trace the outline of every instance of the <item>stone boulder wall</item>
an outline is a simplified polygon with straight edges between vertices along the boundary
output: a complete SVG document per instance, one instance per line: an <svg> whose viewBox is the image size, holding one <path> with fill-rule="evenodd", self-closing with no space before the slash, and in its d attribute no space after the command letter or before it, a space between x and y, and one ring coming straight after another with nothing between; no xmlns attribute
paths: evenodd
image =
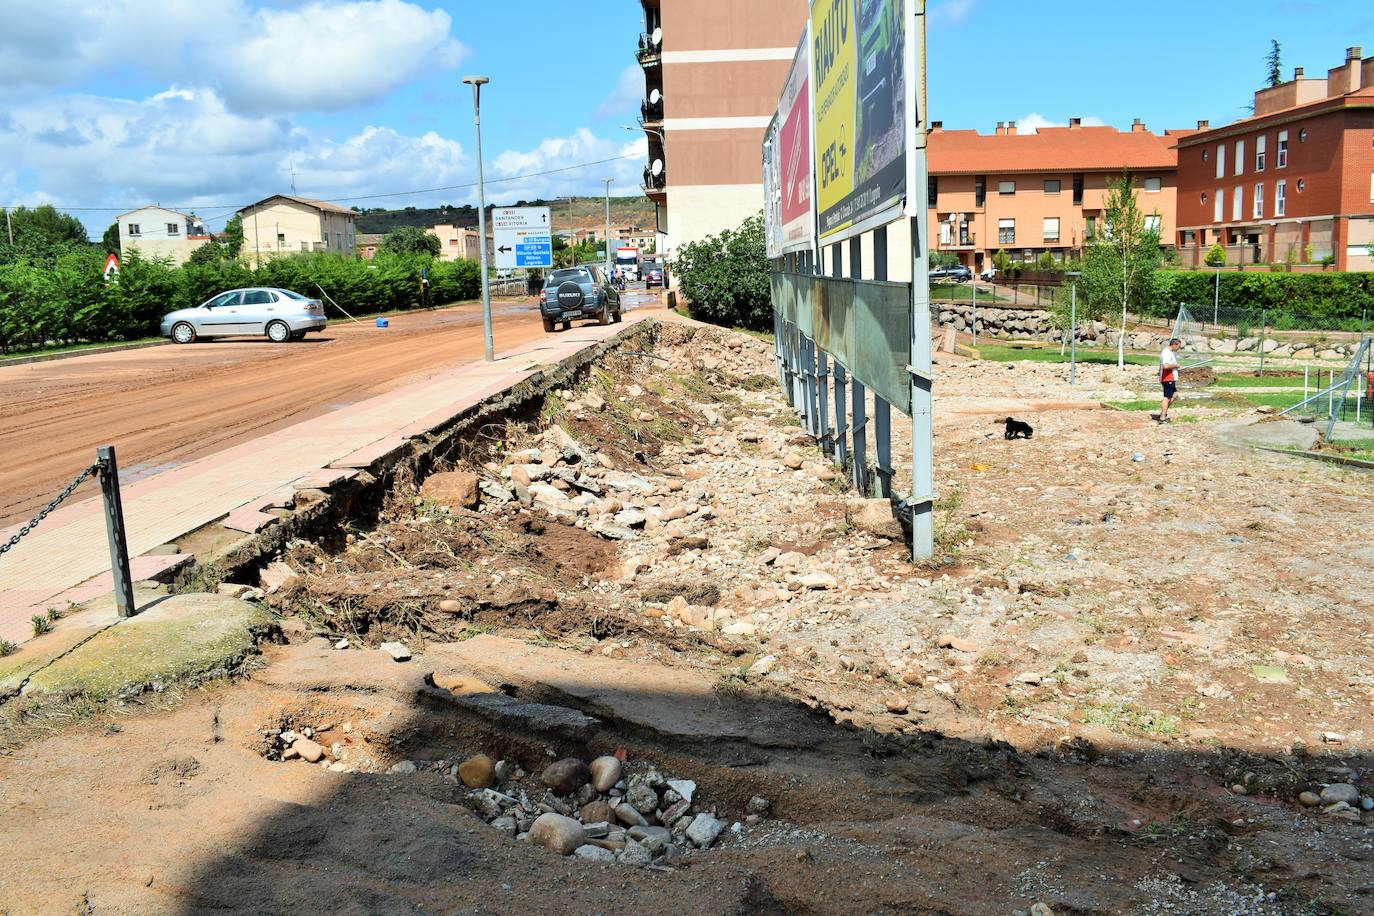
<svg viewBox="0 0 1374 916"><path fill-rule="evenodd" d="M1288 335L1263 339L1256 335L1237 339L1232 336L1208 337L1210 352L1221 354L1248 353L1258 355L1261 349L1270 357L1303 360L1338 360L1351 357L1359 344L1352 342L1333 342L1314 332L1310 339ZM1057 343L1063 340L1065 332L1053 326L1053 315L1047 310L1038 309L981 307L977 310L978 336L996 340L1043 340ZM1077 336L1079 345L1112 348L1117 346L1118 332L1103 321L1089 321L1079 326ZM972 325L972 308L965 304L939 304L934 314L940 327L953 326L959 333L968 333ZM1162 350L1169 337L1165 332L1136 330L1127 333L1126 349L1147 352Z"/></svg>

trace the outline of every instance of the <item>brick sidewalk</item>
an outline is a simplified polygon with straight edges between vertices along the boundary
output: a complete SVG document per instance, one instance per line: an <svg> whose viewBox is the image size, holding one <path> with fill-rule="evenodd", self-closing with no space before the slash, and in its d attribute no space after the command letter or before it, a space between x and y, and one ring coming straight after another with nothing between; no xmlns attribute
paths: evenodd
<svg viewBox="0 0 1374 916"><path fill-rule="evenodd" d="M632 311L622 325L586 326L541 340L534 346L499 355L494 363L477 362L439 370L431 377L122 487L122 499L135 578L146 578L186 558L142 555L234 512L236 519L257 517L257 507L272 504L271 496L360 467L439 426L470 407L607 338L649 315ZM99 496L60 507L0 561L0 637L18 642L31 638L31 615L100 595L111 589L109 551ZM0 532L0 540L9 539L19 526Z"/></svg>

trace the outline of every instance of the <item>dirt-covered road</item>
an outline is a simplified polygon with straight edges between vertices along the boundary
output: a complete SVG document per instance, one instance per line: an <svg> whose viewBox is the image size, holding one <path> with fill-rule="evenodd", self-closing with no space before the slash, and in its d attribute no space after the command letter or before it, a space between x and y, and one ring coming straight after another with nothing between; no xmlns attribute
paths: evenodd
<svg viewBox="0 0 1374 916"><path fill-rule="evenodd" d="M333 321L325 333L295 344L275 345L263 339L237 339L127 351L0 368L0 527L26 520L94 458L95 448L108 442L117 446L123 478L132 480L192 460L404 384L458 363L481 358L483 350L481 306L471 304L438 311L394 316L388 329L377 329L372 322ZM494 337L498 353L544 336L534 299L494 303ZM626 308L655 304L657 296L627 295Z"/></svg>

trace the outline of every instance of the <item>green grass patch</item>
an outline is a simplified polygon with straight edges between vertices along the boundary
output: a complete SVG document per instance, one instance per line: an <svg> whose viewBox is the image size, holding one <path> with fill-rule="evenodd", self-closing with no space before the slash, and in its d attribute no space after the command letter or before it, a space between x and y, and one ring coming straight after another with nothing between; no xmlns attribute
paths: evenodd
<svg viewBox="0 0 1374 916"><path fill-rule="evenodd" d="M1153 710L1149 710L1127 702L1112 704L1096 703L1083 710L1082 718L1085 723L1100 725L1118 733L1127 734L1143 734L1158 737L1169 737L1179 733L1182 722L1180 717Z"/></svg>
<svg viewBox="0 0 1374 916"><path fill-rule="evenodd" d="M1293 376L1289 375L1271 375L1259 376L1253 373L1220 374L1212 387L1221 388L1278 388L1295 387L1300 388L1304 385L1302 375Z"/></svg>
<svg viewBox="0 0 1374 916"><path fill-rule="evenodd" d="M963 285L931 286L930 295L933 302L971 302L973 298L971 287ZM985 289L979 288L977 300L980 304L984 302L992 303L1010 301L1005 298L997 295Z"/></svg>
<svg viewBox="0 0 1374 916"><path fill-rule="evenodd" d="M1053 363L1069 363L1070 357L1067 348L1061 357L1058 345L1037 349L1019 349L1001 344L980 344L978 348L981 359L1000 362L1014 362L1023 361ZM1077 362L1085 364L1117 365L1117 354L1116 350L1079 348L1077 352ZM1128 352L1125 356L1126 364L1138 366L1154 366L1158 361L1158 356Z"/></svg>
<svg viewBox="0 0 1374 916"><path fill-rule="evenodd" d="M85 342L27 349L17 349L7 354L0 362L0 367L12 360L18 360L35 356L43 356L57 354L97 353L106 350L121 349L136 345L154 344L166 339L161 337L145 337L131 340L102 343L93 343Z"/></svg>

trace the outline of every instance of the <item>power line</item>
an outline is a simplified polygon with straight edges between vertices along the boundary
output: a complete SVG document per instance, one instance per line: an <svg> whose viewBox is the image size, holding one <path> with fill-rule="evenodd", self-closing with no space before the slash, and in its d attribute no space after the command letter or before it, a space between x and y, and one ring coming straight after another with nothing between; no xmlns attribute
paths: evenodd
<svg viewBox="0 0 1374 916"><path fill-rule="evenodd" d="M465 184L364 195L341 197L309 197L323 202L339 204L360 201L471 189L477 187L477 182ZM487 185L507 183L587 168L614 162L640 158L640 154L629 154L595 161L519 175L485 180ZM47 204L62 212L126 212L151 205L145 203L131 206L107 207L82 207ZM243 204L208 204L196 206L177 205L163 207L172 210L189 211L197 209L204 211L221 210L231 212L243 209L259 201ZM10 205L7 210L25 205Z"/></svg>

